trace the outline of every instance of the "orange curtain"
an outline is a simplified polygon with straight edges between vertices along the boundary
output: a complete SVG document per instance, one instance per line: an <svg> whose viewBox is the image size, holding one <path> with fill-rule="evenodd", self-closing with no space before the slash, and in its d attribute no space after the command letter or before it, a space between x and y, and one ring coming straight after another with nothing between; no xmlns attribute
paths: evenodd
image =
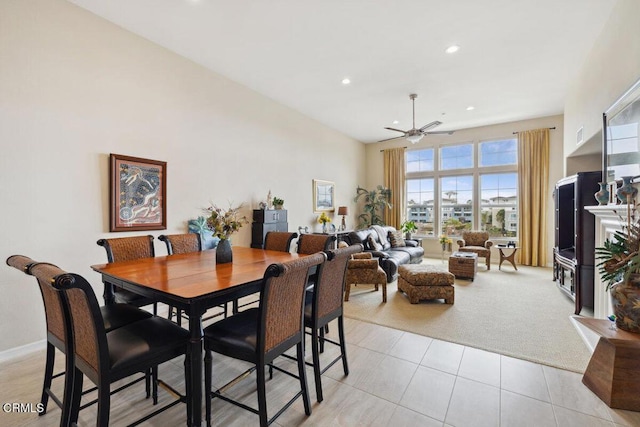
<svg viewBox="0 0 640 427"><path fill-rule="evenodd" d="M405 147L384 150L384 187L391 189L391 201L390 199L391 208L385 208L385 223L399 230L403 221L405 205Z"/></svg>
<svg viewBox="0 0 640 427"><path fill-rule="evenodd" d="M530 131L518 132L518 164L519 186L519 226L518 230L520 250L519 257L520 264L534 266L546 266L547 260L547 211L549 168L549 152L550 148L549 135L549 129L539 129Z"/></svg>

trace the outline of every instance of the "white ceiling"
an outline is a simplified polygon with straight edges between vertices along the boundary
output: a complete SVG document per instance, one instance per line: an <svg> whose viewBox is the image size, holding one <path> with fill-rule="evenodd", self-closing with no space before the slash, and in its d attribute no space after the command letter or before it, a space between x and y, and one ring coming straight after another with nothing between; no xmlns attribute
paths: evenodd
<svg viewBox="0 0 640 427"><path fill-rule="evenodd" d="M384 126L411 129L411 105L408 95L416 92L416 126L420 127L435 119L445 123L434 130L453 130L558 114L562 114L567 89L602 29L616 0L329 0L315 2L299 0L68 0L122 27L171 50L343 133L366 143L396 136ZM453 55L444 52L453 43L461 48ZM340 84L346 76L353 82L347 86Z"/></svg>

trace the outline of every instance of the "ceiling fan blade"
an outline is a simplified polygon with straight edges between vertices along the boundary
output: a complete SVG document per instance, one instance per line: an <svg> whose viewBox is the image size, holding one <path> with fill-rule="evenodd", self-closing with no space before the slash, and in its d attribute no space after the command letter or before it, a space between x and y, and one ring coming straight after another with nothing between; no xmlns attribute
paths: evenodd
<svg viewBox="0 0 640 427"><path fill-rule="evenodd" d="M394 128L389 127L385 127L385 129L391 130L403 133L407 134L406 133L408 132Z"/></svg>
<svg viewBox="0 0 640 427"><path fill-rule="evenodd" d="M427 124L419 129L421 131L425 131L429 129L433 128L442 124L442 122L438 121L434 121L432 122Z"/></svg>
<svg viewBox="0 0 640 427"><path fill-rule="evenodd" d="M434 131L432 132L423 132L426 134L446 134L450 135L454 133L456 131Z"/></svg>
<svg viewBox="0 0 640 427"><path fill-rule="evenodd" d="M399 136L385 139L377 141L378 142L383 142L397 139L402 138L404 138L404 134L403 136Z"/></svg>

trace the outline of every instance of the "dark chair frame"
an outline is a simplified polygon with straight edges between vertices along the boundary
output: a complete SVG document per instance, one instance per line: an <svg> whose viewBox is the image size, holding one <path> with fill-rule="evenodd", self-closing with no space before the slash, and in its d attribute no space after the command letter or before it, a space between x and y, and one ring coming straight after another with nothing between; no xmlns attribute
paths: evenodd
<svg viewBox="0 0 640 427"><path fill-rule="evenodd" d="M73 373L66 376L65 399L61 424L67 426L77 425L79 411L97 401L98 405L97 427L109 427L110 395L142 380L142 377L112 391L110 387L112 383L140 372L146 373L151 369L156 375L158 365L181 355L187 355L189 340L188 332L184 332L184 341L159 351L157 348L154 355L145 357L136 356L139 360L135 363L129 363L123 368L111 368L111 364L107 334L98 302L92 287L82 276L65 272L52 264L44 263L31 263L28 268L28 273L37 277L38 281L52 287L59 296L63 309L67 339L66 344L67 353L66 364L67 372ZM78 324L87 325L82 319L74 320L73 296L69 295L76 290L81 290L91 317L91 329L95 335L87 337L77 333ZM131 424L133 426L141 423L181 402L188 403L188 398L166 384L161 382L164 387L169 389L178 398ZM77 354L79 343L88 344L85 340L93 338L96 340L90 344L97 350L97 369ZM81 406L83 376L85 375L94 382L98 391L98 399ZM154 321L159 318L149 318L123 327L111 332L116 334L128 328L135 332L136 325ZM185 357L185 377L189 391L188 361ZM190 422L190 407L187 411L188 422ZM159 381L153 381L155 389ZM136 333L129 333L128 338Z"/></svg>
<svg viewBox="0 0 640 427"><path fill-rule="evenodd" d="M46 415L49 397L64 411L61 417L61 425L66 424L69 417L68 406L65 406L65 402L70 402L71 394L72 378L66 374L74 371L73 358L73 338L64 319L64 307L58 292L53 292L46 295L48 284L38 281L45 311L45 316L47 327L47 340L45 370L41 398L40 402L43 409L38 416ZM150 318L151 314L143 310L133 311L124 304L114 304L109 306L101 307L101 316L110 324L105 326L107 332L145 318ZM21 255L14 255L7 258L6 263L30 276L30 267L36 264L45 264L55 268L59 268L52 264L37 262L28 257ZM154 404L157 403L157 386L151 387L152 380L151 371L145 372L145 376L132 380L114 392L121 390L146 379L146 397L150 398L153 393ZM51 389L52 380L65 375L65 383L62 401ZM53 375L56 351L57 347L65 356L65 370ZM95 400L84 405L79 409L85 409L98 401ZM94 391L98 388L94 387L83 391L83 395ZM65 335L59 338L56 334ZM58 332L53 329L60 329Z"/></svg>
<svg viewBox="0 0 640 427"><path fill-rule="evenodd" d="M298 397L302 396L306 415L311 415L311 409L306 378L304 355L304 285L308 279L311 268L321 265L326 259L326 254L319 253L284 264L273 264L268 267L264 275L259 307L243 312L237 316L247 315L252 310L257 312L256 338L255 353L249 354L227 348L223 345L217 349L209 342L205 331L204 347L205 351L205 375L206 415L207 425L211 426L211 399L216 397L249 411L259 416L261 427L266 427L281 415ZM299 331L274 345L271 349L266 350L267 330L267 314L269 307L274 278L281 277L286 270L284 265L297 265L298 270L289 270L293 273L301 274L300 268L305 268L304 276L300 280L300 322ZM266 366L269 366L270 375L274 369L300 380L301 389L270 419L267 413L265 382ZM254 364L253 367L225 385L214 391L211 386L212 360L212 350L222 354ZM223 395L223 392L253 371L257 371L258 410ZM271 364L275 359L294 346L296 347L298 374L293 374ZM220 326L215 324L210 327Z"/></svg>
<svg viewBox="0 0 640 427"><path fill-rule="evenodd" d="M104 294L105 303L109 304L114 301L124 303L131 304L137 307L142 307L148 305L153 305L153 314L157 316L157 302L153 298L145 297L124 289L119 288L112 284L105 283ZM155 257L155 251L153 241L154 238L151 234L146 236L142 236L107 239L98 239L97 244L105 248L107 256L108 263L142 258L140 257L132 257L122 256L114 253L111 242L118 241L123 241L122 239L138 240L140 242L144 241L143 237L148 238L148 251L149 257Z"/></svg>

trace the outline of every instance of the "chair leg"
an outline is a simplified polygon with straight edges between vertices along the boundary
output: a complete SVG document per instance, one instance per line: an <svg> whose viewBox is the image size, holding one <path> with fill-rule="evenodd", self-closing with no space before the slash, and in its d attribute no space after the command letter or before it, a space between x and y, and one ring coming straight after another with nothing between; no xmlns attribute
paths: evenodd
<svg viewBox="0 0 640 427"><path fill-rule="evenodd" d="M490 257L486 257L486 262L487 270L490 270Z"/></svg>
<svg viewBox="0 0 640 427"><path fill-rule="evenodd" d="M73 372L72 379L73 383L71 388L72 392L72 396L70 400L69 405L65 404L64 407L69 411L68 419L68 423L65 423L65 414L63 409L63 417L61 420L61 425L69 425L67 426L77 425L79 415L80 405L82 395L83 377L83 373L79 370L73 367Z"/></svg>
<svg viewBox="0 0 640 427"><path fill-rule="evenodd" d="M158 367L157 365L151 368L152 376L152 389L153 405L157 405L158 401Z"/></svg>
<svg viewBox="0 0 640 427"><path fill-rule="evenodd" d="M260 419L260 427L268 427L268 418L266 400L265 377L265 364L259 364L256 366L257 370L257 386L259 421ZM303 363L304 366L304 360Z"/></svg>
<svg viewBox="0 0 640 427"><path fill-rule="evenodd" d="M308 417L312 413L309 396L307 382L305 365L303 341L297 344L298 377L299 376L305 413Z"/></svg>
<svg viewBox="0 0 640 427"><path fill-rule="evenodd" d="M347 359L346 345L344 333L344 321L342 315L338 317L338 325L339 339L341 351L344 373L347 377L349 375L349 371Z"/></svg>
<svg viewBox="0 0 640 427"><path fill-rule="evenodd" d="M151 388L152 374L151 369L147 369L145 372L145 383L146 397L147 399L151 397Z"/></svg>
<svg viewBox="0 0 640 427"><path fill-rule="evenodd" d="M156 316L157 316L157 303L153 303L153 315Z"/></svg>
<svg viewBox="0 0 640 427"><path fill-rule="evenodd" d="M319 345L320 353L324 353L325 340L324 337L324 328L320 328L319 335Z"/></svg>
<svg viewBox="0 0 640 427"><path fill-rule="evenodd" d="M209 350L205 350L204 365L204 375L205 391L204 395L205 403L205 415L207 427L211 427L211 392L212 380L211 376L212 372L212 352Z"/></svg>
<svg viewBox="0 0 640 427"><path fill-rule="evenodd" d="M344 301L349 301L350 292L351 284L347 283L345 285L345 292Z"/></svg>
<svg viewBox="0 0 640 427"><path fill-rule="evenodd" d="M181 326L182 324L182 310L180 309L176 309L177 313L177 322L178 326Z"/></svg>
<svg viewBox="0 0 640 427"><path fill-rule="evenodd" d="M61 425L70 425L74 408L74 394L78 392L78 412L82 391L82 384L80 381L79 389L76 389L77 385L76 386L77 377L80 371L75 369L73 353L72 355L65 355L65 375L63 396L62 403ZM52 351L56 351L54 347Z"/></svg>
<svg viewBox="0 0 640 427"><path fill-rule="evenodd" d="M323 402L323 397L321 379L319 355L319 342L318 329L312 328L311 335L312 356L313 364L314 376L316 392L317 402Z"/></svg>
<svg viewBox="0 0 640 427"><path fill-rule="evenodd" d="M48 391L50 390L52 381L54 365L55 361L55 353L56 349L51 343L47 342L46 359L45 371L42 391L41 400L40 402L42 406L43 410L39 414L40 416L46 413L49 397Z"/></svg>
<svg viewBox="0 0 640 427"><path fill-rule="evenodd" d="M110 403L110 384L106 381L102 381L98 386L98 416L97 427L109 427Z"/></svg>
<svg viewBox="0 0 640 427"><path fill-rule="evenodd" d="M383 297L382 295L383 301L385 304L387 301L387 284L385 280L382 284L382 289Z"/></svg>

